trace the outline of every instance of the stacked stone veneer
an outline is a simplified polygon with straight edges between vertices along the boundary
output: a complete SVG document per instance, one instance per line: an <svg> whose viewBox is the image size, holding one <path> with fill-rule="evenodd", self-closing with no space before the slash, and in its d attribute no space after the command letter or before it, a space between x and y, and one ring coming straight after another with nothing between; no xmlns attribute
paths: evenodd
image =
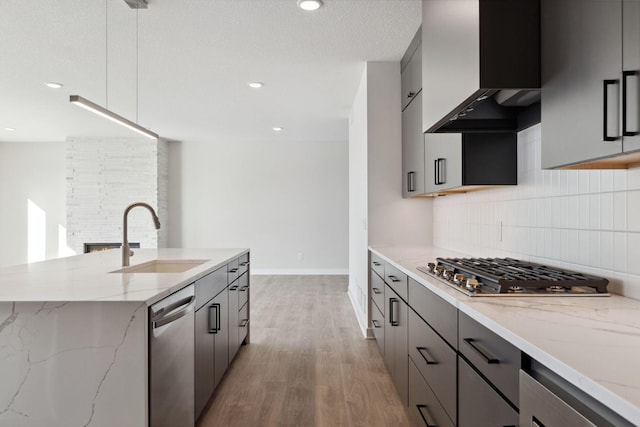
<svg viewBox="0 0 640 427"><path fill-rule="evenodd" d="M83 253L85 242L121 242L123 215L125 208L131 203L140 201L148 203L155 208L163 225L159 231L155 230L151 216L147 210L139 207L132 210L129 215L128 234L130 242L140 242L142 248L166 247L168 234L168 143L162 140L157 142L146 138L119 138L73 137L66 140L67 188L67 242L69 247L79 253Z"/></svg>

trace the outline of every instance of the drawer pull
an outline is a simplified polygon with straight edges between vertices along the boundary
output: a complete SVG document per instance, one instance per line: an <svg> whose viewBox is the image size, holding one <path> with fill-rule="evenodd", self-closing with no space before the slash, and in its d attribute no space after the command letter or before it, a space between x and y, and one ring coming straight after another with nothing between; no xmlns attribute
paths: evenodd
<svg viewBox="0 0 640 427"><path fill-rule="evenodd" d="M397 298L390 298L389 301L389 310L390 314L389 318L391 327L392 326L399 326L399 322L397 318L397 311L395 308L399 301Z"/></svg>
<svg viewBox="0 0 640 427"><path fill-rule="evenodd" d="M426 427L437 427L437 425L432 420L432 418L428 411L427 407L428 406L419 404L415 406L417 408L420 415L424 422Z"/></svg>
<svg viewBox="0 0 640 427"><path fill-rule="evenodd" d="M392 282L397 283L395 282L400 282L400 278L399 280L396 276L393 275L389 275L387 276Z"/></svg>
<svg viewBox="0 0 640 427"><path fill-rule="evenodd" d="M230 286L229 289L229 291L236 291L238 288L238 286L236 285L232 286Z"/></svg>
<svg viewBox="0 0 640 427"><path fill-rule="evenodd" d="M241 262L239 265L243 267L247 266L248 264L249 266L249 262Z"/></svg>
<svg viewBox="0 0 640 427"><path fill-rule="evenodd" d="M241 323L239 325L239 327L245 328L249 321L249 319L243 319Z"/></svg>
<svg viewBox="0 0 640 427"><path fill-rule="evenodd" d="M490 354L490 353L480 347L474 339L470 338L466 338L462 340L467 343L470 347L484 358L488 364L497 364L501 362Z"/></svg>
<svg viewBox="0 0 640 427"><path fill-rule="evenodd" d="M228 271L231 273L236 273L238 270L238 268L233 268Z"/></svg>
<svg viewBox="0 0 640 427"><path fill-rule="evenodd" d="M372 320L372 325L373 323L374 328L379 328L381 327L378 320Z"/></svg>
<svg viewBox="0 0 640 427"><path fill-rule="evenodd" d="M374 266L379 267L381 264L378 262L374 261L372 262Z"/></svg>
<svg viewBox="0 0 640 427"><path fill-rule="evenodd" d="M382 293L378 288L372 288L373 293L378 295Z"/></svg>
<svg viewBox="0 0 640 427"><path fill-rule="evenodd" d="M245 285L241 287L238 289L240 292L244 292L250 287L247 285Z"/></svg>
<svg viewBox="0 0 640 427"><path fill-rule="evenodd" d="M208 332L213 334L217 334L217 332L221 330L220 304L216 303L208 307L209 312L208 313Z"/></svg>
<svg viewBox="0 0 640 427"><path fill-rule="evenodd" d="M439 363L435 360L433 358L428 352L426 347L415 347L428 365L435 365Z"/></svg>

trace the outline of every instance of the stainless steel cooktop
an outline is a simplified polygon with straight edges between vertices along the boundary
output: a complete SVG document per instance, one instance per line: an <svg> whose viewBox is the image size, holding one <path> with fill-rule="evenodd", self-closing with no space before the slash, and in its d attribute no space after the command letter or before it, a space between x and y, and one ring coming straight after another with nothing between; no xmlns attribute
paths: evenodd
<svg viewBox="0 0 640 427"><path fill-rule="evenodd" d="M450 286L470 296L609 296L607 289L608 280L603 278L556 267L533 263L510 258L437 258L435 262L430 262L423 266L418 266L418 270L435 277Z"/></svg>

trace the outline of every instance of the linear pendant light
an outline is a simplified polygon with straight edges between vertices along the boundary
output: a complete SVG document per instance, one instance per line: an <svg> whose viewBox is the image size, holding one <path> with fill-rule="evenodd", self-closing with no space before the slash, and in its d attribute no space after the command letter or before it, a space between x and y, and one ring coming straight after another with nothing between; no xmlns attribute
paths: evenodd
<svg viewBox="0 0 640 427"><path fill-rule="evenodd" d="M70 102L76 105L103 117L141 134L151 139L158 139L159 135L131 121L84 98L77 95L70 95Z"/></svg>

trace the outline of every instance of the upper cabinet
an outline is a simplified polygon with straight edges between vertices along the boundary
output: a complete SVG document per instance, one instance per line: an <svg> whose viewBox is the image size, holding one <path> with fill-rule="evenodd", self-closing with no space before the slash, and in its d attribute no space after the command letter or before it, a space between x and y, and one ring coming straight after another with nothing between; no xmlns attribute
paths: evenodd
<svg viewBox="0 0 640 427"><path fill-rule="evenodd" d="M540 83L540 0L422 0L422 69L423 95L423 132L475 131L490 129L496 125L503 130L517 130L517 120L512 116L516 111L510 110L507 118L496 115L484 117L475 112L482 104L496 101L505 105L530 105L538 100ZM467 118L474 121L463 123ZM495 109L489 108L493 114Z"/></svg>
<svg viewBox="0 0 640 427"><path fill-rule="evenodd" d="M422 62L421 39L421 31L419 28L401 61L401 80L402 102L402 111L406 108L409 103L413 101L422 88Z"/></svg>
<svg viewBox="0 0 640 427"><path fill-rule="evenodd" d="M640 83L640 0L543 0L541 5L542 77L542 146L541 159L543 168L569 167L578 168L589 162L589 167L620 167L640 161L640 153L628 154L640 150Z"/></svg>
<svg viewBox="0 0 640 427"><path fill-rule="evenodd" d="M402 159L403 181L403 198L424 194L424 145L422 131L422 80L421 29L418 29L401 61L402 121Z"/></svg>

